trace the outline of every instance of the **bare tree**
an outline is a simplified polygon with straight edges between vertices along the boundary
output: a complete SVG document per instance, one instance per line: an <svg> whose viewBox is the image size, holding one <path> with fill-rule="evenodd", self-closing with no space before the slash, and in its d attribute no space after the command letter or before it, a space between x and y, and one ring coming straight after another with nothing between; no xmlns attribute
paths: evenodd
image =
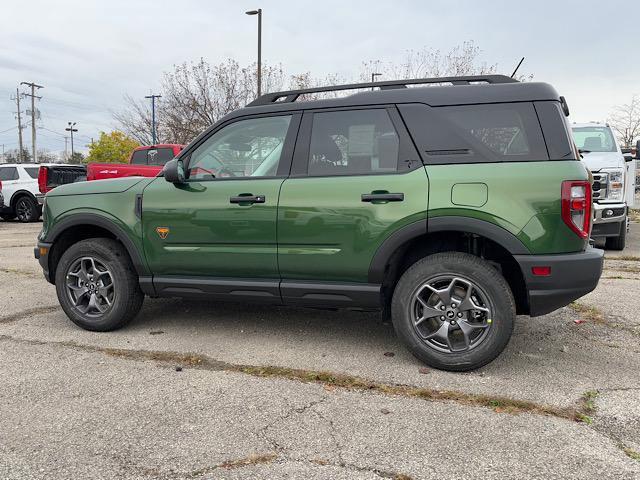
<svg viewBox="0 0 640 480"><path fill-rule="evenodd" d="M633 147L634 141L640 137L640 97L633 95L630 102L631 103L615 106L608 120L609 123L616 133L623 147Z"/></svg>

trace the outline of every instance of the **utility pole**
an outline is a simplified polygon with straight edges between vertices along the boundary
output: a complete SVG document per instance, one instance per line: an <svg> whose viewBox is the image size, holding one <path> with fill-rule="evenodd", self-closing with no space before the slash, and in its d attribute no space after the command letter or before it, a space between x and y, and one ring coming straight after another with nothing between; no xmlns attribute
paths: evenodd
<svg viewBox="0 0 640 480"><path fill-rule="evenodd" d="M260 97L261 95L261 85L262 87L261 76L262 73L261 68L261 59L262 55L261 53L262 33L262 9L260 8L256 10L246 11L245 13L250 16L257 15L258 19L258 42L257 75L257 96Z"/></svg>
<svg viewBox="0 0 640 480"><path fill-rule="evenodd" d="M24 94L31 97L31 106L32 128L32 152L33 162L37 164L36 136L36 119L35 100L36 98L41 99L42 97L35 95L35 89L45 88L32 82L21 82L21 85L28 85L31 89L31 94Z"/></svg>
<svg viewBox="0 0 640 480"><path fill-rule="evenodd" d="M152 111L152 142L154 146L157 142L156 131L155 108L155 101L157 98L161 98L161 95L156 95L152 94L148 96L144 96L146 97L144 98L151 99Z"/></svg>
<svg viewBox="0 0 640 480"><path fill-rule="evenodd" d="M371 73L371 83L374 83L376 81L375 78L382 75L381 73ZM374 87L372 87L371 90L374 91Z"/></svg>
<svg viewBox="0 0 640 480"><path fill-rule="evenodd" d="M64 152L64 157L67 162L68 160L68 141L69 137L68 136L64 136L65 145Z"/></svg>
<svg viewBox="0 0 640 480"><path fill-rule="evenodd" d="M22 163L23 159L23 147L22 128L21 116L20 97L20 93L18 88L16 88L16 94L17 116L18 126L19 148L17 159L18 163Z"/></svg>
<svg viewBox="0 0 640 480"><path fill-rule="evenodd" d="M73 133L79 131L74 127L76 124L76 122L68 122L68 127L64 130L70 132L71 144L71 160L73 163L74 157L74 148Z"/></svg>

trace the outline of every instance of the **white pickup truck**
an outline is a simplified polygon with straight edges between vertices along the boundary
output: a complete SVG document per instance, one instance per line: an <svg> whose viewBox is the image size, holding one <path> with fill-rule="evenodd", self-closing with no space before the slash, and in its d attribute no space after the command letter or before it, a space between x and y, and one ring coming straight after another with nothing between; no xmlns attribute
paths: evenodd
<svg viewBox="0 0 640 480"><path fill-rule="evenodd" d="M593 224L591 236L594 240L606 239L605 248L616 250L624 250L628 228L628 209L634 206L635 178L635 163L630 155L624 155L609 125L602 123L589 123L587 124L572 124L573 137L587 167L593 173Z"/></svg>

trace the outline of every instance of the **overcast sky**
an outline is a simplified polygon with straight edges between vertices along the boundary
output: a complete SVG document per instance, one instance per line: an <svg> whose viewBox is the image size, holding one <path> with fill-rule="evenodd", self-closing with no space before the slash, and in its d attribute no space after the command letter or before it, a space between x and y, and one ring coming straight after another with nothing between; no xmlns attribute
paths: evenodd
<svg viewBox="0 0 640 480"><path fill-rule="evenodd" d="M203 58L213 64L231 57L246 65L256 59L256 18L244 15L245 9L263 8L263 62L282 63L288 73L311 71L315 77L334 72L348 78L359 74L361 62L368 60L400 61L407 49L435 48L444 51L471 39L482 49L482 61L498 64L499 73L510 74L520 57L526 56L521 72L534 75L534 80L551 83L569 101L572 121L605 120L613 105L627 103L634 93L640 94L640 1L590 1L538 0L534 2L429 0L341 1L268 0L232 1L202 0L31 0L27 2L2 1L2 25L0 32L0 140L7 150L18 146L14 103L10 98L21 81L44 84L38 106L42 114L38 132L38 145L58 152L64 148L63 132L68 120L76 121L80 147L101 131L115 127L110 111L122 108L124 93L140 98L158 88L162 73L171 69L173 64ZM31 134L29 128L24 135L29 149Z"/></svg>

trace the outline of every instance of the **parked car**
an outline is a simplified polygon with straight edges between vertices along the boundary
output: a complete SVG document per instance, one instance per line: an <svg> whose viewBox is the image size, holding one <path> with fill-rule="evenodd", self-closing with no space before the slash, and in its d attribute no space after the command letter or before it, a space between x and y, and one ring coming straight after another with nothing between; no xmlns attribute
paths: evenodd
<svg viewBox="0 0 640 480"><path fill-rule="evenodd" d="M40 193L45 194L54 188L64 184L73 183L80 181L86 181L87 170L85 165L67 164L50 164L40 166L38 174L38 186Z"/></svg>
<svg viewBox="0 0 640 480"><path fill-rule="evenodd" d="M573 124L572 128L574 140L582 156L584 162L593 175L593 185L594 217L591 237L595 239L606 238L606 248L617 250L624 250L626 243L626 238L629 226L628 209L634 206L635 196L635 163L631 154L623 154L616 138L608 124L591 122L586 124Z"/></svg>
<svg viewBox="0 0 640 480"><path fill-rule="evenodd" d="M4 220L11 220L16 218L22 222L30 222L37 221L41 215L41 208L43 196L39 191L37 178L40 164L0 164L0 180L3 186L4 205L0 210L0 217Z"/></svg>
<svg viewBox="0 0 640 480"><path fill-rule="evenodd" d="M138 314L145 296L171 296L332 308L379 309L392 319L396 333L415 357L436 368L461 371L477 368L495 359L510 341L516 313L532 316L548 314L595 289L603 267L603 251L589 246L592 201L590 176L570 138L567 103L549 84L517 81L502 75L480 76L391 81L269 93L221 119L164 166L162 175L155 178L125 178L60 186L47 194L43 225L35 252L47 280L55 285L60 304L71 321L88 330L105 331L121 327ZM298 102L307 93L356 89L361 92L341 98ZM223 164L227 176L215 175ZM422 89L405 87L433 84Z"/></svg>
<svg viewBox="0 0 640 480"><path fill-rule="evenodd" d="M112 163L89 163L87 169L87 181L133 176L154 177L160 173L164 165L168 161L175 157L184 147L184 145L176 144L157 144L159 145L137 147L132 153L129 158L128 163L124 164Z"/></svg>
<svg viewBox="0 0 640 480"><path fill-rule="evenodd" d="M4 197L2 191L2 183L0 180L0 208L1 210L4 206Z"/></svg>

